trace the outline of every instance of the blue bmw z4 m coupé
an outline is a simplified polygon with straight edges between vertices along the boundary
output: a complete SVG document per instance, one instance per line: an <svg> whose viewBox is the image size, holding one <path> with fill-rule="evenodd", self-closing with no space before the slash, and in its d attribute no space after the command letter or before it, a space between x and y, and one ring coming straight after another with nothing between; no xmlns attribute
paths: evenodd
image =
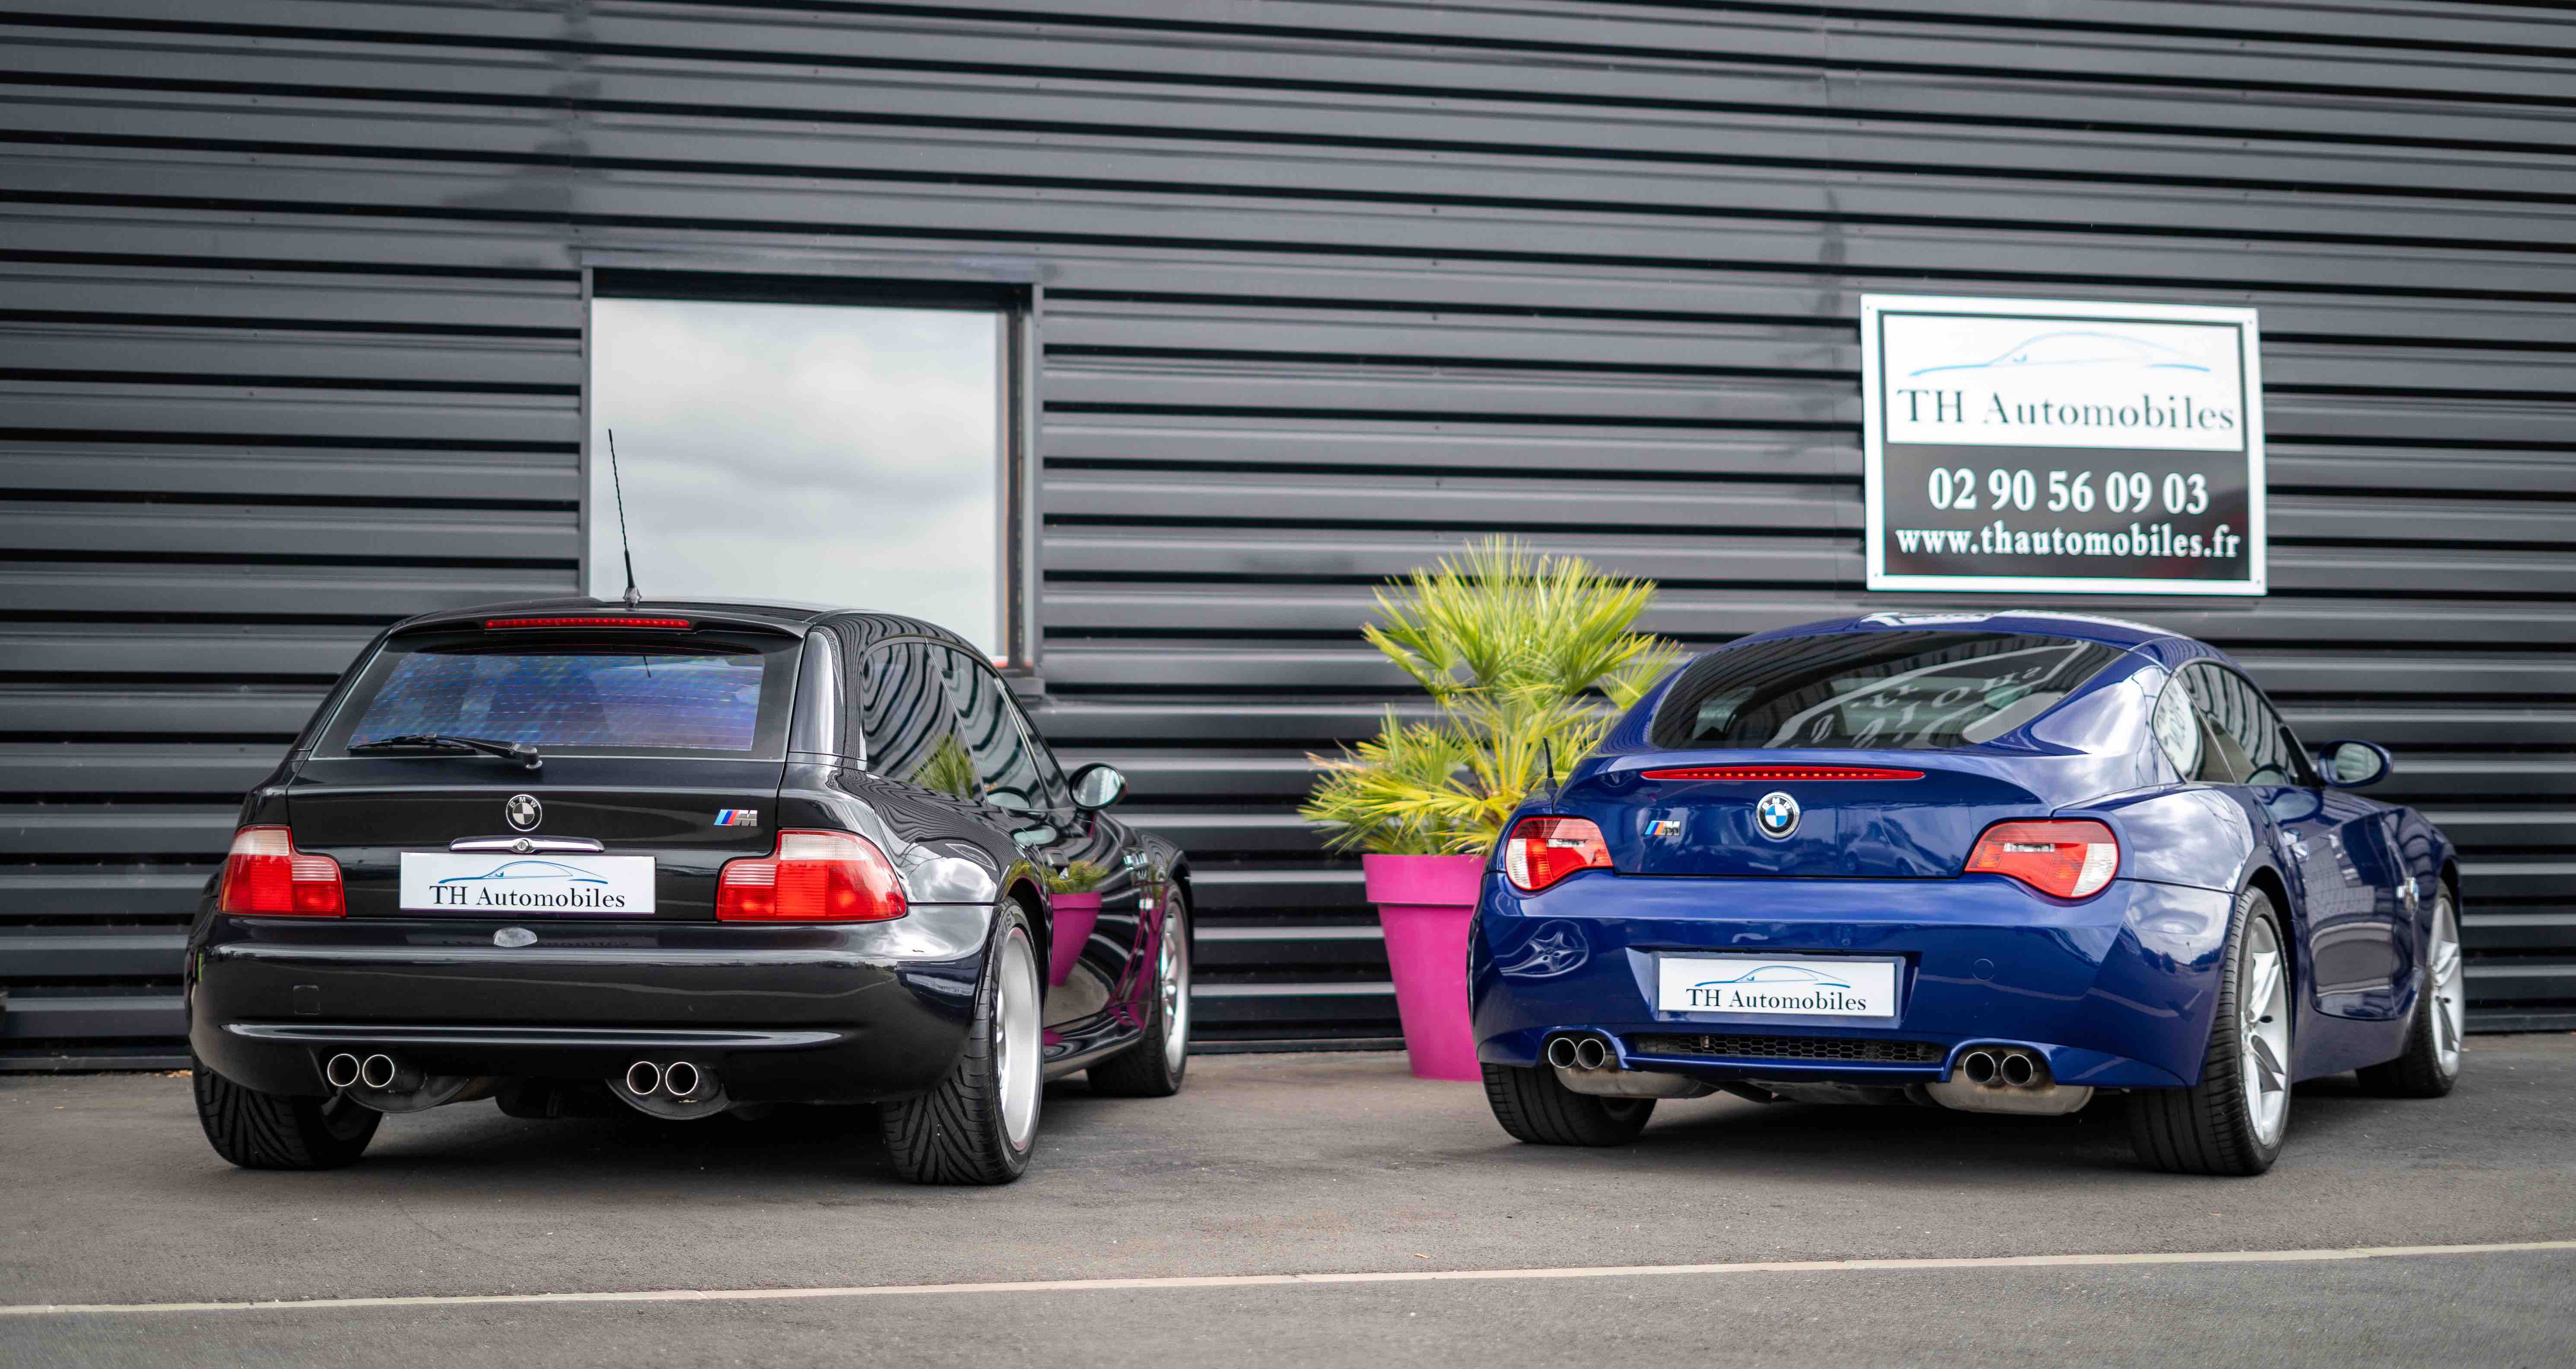
<svg viewBox="0 0 2576 1369"><path fill-rule="evenodd" d="M1564 779L1518 811L1484 881L1470 952L1471 1003L1488 1096L1501 1125L1525 1142L1604 1146L1634 1139L1658 1100L1727 1092L1766 1101L1915 1104L1991 1113L2064 1114L2121 1093L2143 1162L2180 1173L2259 1174L2281 1150L2294 1082L2354 1069L2375 1092L2420 1098L2447 1094L2459 1074L2464 1021L2455 852L2421 814L2354 793L2389 773L2388 752L2362 741L2304 748L2258 687L2221 651L2144 625L2067 614L1883 614L1759 634L1697 658L1639 701Z"/></svg>

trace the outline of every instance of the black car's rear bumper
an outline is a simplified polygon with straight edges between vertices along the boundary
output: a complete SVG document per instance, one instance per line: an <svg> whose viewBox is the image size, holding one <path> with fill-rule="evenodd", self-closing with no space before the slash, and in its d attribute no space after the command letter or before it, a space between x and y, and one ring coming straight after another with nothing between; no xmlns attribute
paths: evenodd
<svg viewBox="0 0 2576 1369"><path fill-rule="evenodd" d="M204 918L191 941L187 979L191 1044L203 1064L252 1089L287 1095L326 1094L319 1062L342 1049L391 1053L434 1075L610 1080L638 1058L689 1059L717 1071L729 1096L740 1101L863 1101L915 1093L934 1085L953 1065L967 1028L993 922L989 906L920 904L897 922L836 926L397 919ZM492 939L505 926L534 932L534 944L507 949Z"/></svg>

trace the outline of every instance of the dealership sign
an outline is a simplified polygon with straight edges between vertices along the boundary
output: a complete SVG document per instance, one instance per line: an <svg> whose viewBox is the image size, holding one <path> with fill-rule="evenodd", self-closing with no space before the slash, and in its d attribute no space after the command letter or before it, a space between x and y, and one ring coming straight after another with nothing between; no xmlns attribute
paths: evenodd
<svg viewBox="0 0 2576 1369"><path fill-rule="evenodd" d="M1956 590L2255 595L2265 593L2265 498L2258 327L2254 310L2160 305L1873 295L1862 298L1868 588L1875 590Z"/></svg>

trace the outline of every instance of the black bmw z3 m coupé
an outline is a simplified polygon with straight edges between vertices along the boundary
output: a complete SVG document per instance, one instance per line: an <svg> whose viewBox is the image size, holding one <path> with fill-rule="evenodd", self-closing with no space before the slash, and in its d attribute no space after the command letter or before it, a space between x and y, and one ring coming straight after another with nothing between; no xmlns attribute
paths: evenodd
<svg viewBox="0 0 2576 1369"><path fill-rule="evenodd" d="M1189 877L1182 852L1108 814L1126 781L1104 764L1065 774L992 665L962 638L911 618L806 608L574 599L435 613L397 624L364 650L272 775L247 797L225 866L209 885L189 941L186 986L197 1104L209 1141L235 1165L318 1169L355 1161L385 1115L489 1097L514 1116L551 1118L625 1106L666 1118L697 1118L779 1102L878 1104L895 1168L917 1182L1002 1183L1022 1173L1036 1136L1042 1080L1085 1070L1096 1093L1163 1097L1182 1085L1189 1031ZM1047 888L1078 861L1097 883L1098 911Z"/></svg>

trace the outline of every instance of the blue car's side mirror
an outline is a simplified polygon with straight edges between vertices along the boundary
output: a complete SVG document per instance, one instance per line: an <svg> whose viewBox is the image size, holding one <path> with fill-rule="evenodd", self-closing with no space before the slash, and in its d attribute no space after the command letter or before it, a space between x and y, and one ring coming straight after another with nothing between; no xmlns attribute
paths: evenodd
<svg viewBox="0 0 2576 1369"><path fill-rule="evenodd" d="M2332 787L2354 789L2374 784L2387 776L2393 768L2393 759L2386 749L2370 742L2346 739L2326 743L2319 751L2320 770L2326 784Z"/></svg>

